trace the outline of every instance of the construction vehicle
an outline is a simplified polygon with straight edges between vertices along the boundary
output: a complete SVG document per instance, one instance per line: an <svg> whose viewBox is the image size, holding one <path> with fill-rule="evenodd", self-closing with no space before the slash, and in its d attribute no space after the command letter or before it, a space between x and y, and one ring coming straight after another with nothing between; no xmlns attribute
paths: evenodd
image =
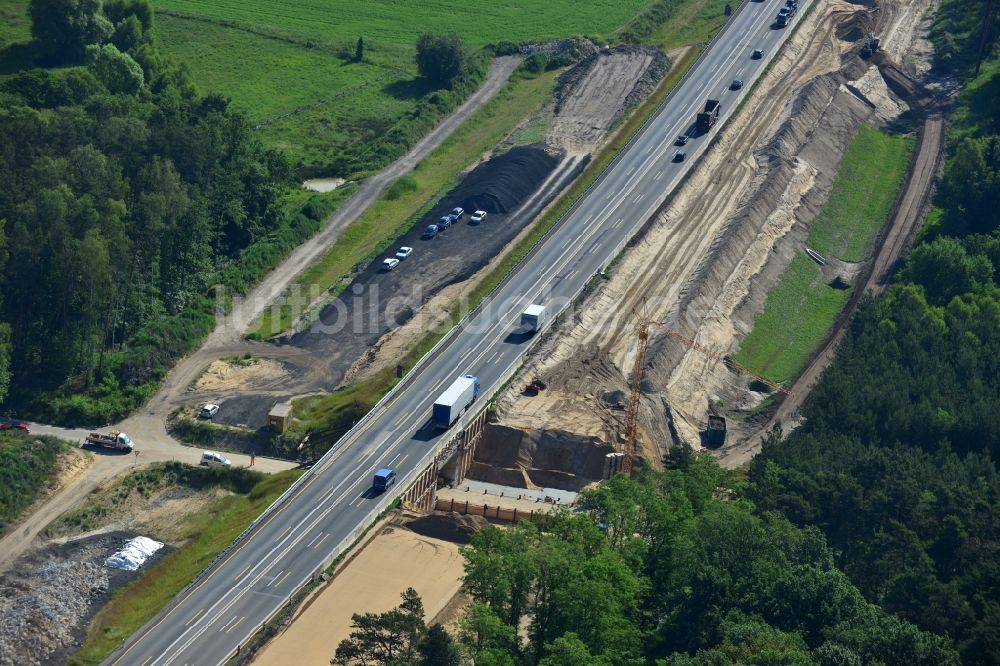
<svg viewBox="0 0 1000 666"><path fill-rule="evenodd" d="M534 378L525 388L523 391L524 394L531 397L537 396L539 392L545 390L548 385L538 378Z"/></svg>
<svg viewBox="0 0 1000 666"><path fill-rule="evenodd" d="M448 389L444 391L434 403L432 411L432 418L434 426L438 428L447 428L454 424L458 419L477 398L479 390L479 379L475 376L467 374L456 379Z"/></svg>
<svg viewBox="0 0 1000 666"><path fill-rule="evenodd" d="M717 447L725 444L727 429L725 418L714 414L709 414L708 418L707 439L708 446Z"/></svg>
<svg viewBox="0 0 1000 666"><path fill-rule="evenodd" d="M872 32L867 35L865 42L861 50L860 55L863 58L869 58L879 49L880 43L880 39Z"/></svg>
<svg viewBox="0 0 1000 666"><path fill-rule="evenodd" d="M637 313L640 322L637 327L638 339L637 348L629 383L631 394L625 421L624 456L621 469L624 474L630 475L633 469L638 412L645 357L651 326L657 326L668 337L684 345L691 350L704 354L710 358L718 358L718 354L704 347L693 340L667 328L667 324L650 320L643 314ZM782 386L755 374L745 367L737 363L725 355L722 360L726 367L740 374L747 375L781 393L789 393ZM724 418L713 415L709 419L709 436L712 437L713 418L718 420L714 422L717 433L721 429L721 442L724 443L726 430Z"/></svg>
<svg viewBox="0 0 1000 666"><path fill-rule="evenodd" d="M127 452L131 452L134 446L132 441L126 433L116 430L112 430L109 434L105 434L98 432L92 432L85 438L85 444L96 446Z"/></svg>
<svg viewBox="0 0 1000 666"><path fill-rule="evenodd" d="M707 99L703 111L697 114L696 119L697 130L702 133L707 132L715 123L718 119L720 108L720 101L712 99Z"/></svg>

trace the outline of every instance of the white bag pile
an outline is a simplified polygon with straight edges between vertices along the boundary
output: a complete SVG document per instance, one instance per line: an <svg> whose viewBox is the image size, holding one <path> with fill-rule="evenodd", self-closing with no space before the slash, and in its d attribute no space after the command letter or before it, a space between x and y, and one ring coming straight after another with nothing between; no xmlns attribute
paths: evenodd
<svg viewBox="0 0 1000 666"><path fill-rule="evenodd" d="M128 540L122 549L107 558L106 565L112 568L135 571L154 553L161 548L164 544L142 536Z"/></svg>

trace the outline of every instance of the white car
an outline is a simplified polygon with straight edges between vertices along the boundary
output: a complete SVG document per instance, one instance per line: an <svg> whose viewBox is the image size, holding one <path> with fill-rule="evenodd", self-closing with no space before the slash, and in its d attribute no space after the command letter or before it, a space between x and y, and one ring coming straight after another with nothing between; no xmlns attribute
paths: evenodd
<svg viewBox="0 0 1000 666"><path fill-rule="evenodd" d="M465 215L465 210L461 207L456 207L451 210L450 215L455 222L459 220Z"/></svg>
<svg viewBox="0 0 1000 666"><path fill-rule="evenodd" d="M470 222L477 224L485 220L488 212L481 210L477 210L470 218Z"/></svg>
<svg viewBox="0 0 1000 666"><path fill-rule="evenodd" d="M231 466L231 461L220 453L208 451L204 451L199 465L213 467L227 467Z"/></svg>
<svg viewBox="0 0 1000 666"><path fill-rule="evenodd" d="M413 253L413 248L409 247L403 246L396 252L395 257L400 260L403 260L409 257Z"/></svg>
<svg viewBox="0 0 1000 666"><path fill-rule="evenodd" d="M202 408L199 414L200 418L210 419L214 417L219 411L219 406L214 404L205 404Z"/></svg>
<svg viewBox="0 0 1000 666"><path fill-rule="evenodd" d="M400 260L395 258L387 258L383 261L383 265L382 267L384 271L390 271L399 266Z"/></svg>

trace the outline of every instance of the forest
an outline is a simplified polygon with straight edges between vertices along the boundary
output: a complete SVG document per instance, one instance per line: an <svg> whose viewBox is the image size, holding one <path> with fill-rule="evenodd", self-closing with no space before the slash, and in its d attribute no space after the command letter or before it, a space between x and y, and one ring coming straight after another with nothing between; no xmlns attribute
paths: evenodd
<svg viewBox="0 0 1000 666"><path fill-rule="evenodd" d="M832 666L1000 663L1000 414L1000 70L996 51L995 4L978 0L944 1L932 32L940 70L966 80L949 123L947 158L929 221L884 297L863 301L832 363L804 405L804 424L786 436L778 427L744 473L723 471L709 456L674 447L662 473L643 467L633 480L618 476L582 494L581 511L507 529L485 528L464 552L467 591L474 600L454 638L421 620L402 633L392 656L371 651L372 637L384 635L386 616L356 616L355 633L338 648L331 664L445 664L570 666L783 664Z"/></svg>
<svg viewBox="0 0 1000 666"><path fill-rule="evenodd" d="M243 116L230 110L224 97L199 94L182 68L158 51L148 0L33 0L29 5L34 41L25 49L13 44L0 57L9 73L0 77L0 338L0 393L8 409L28 418L67 423L99 424L124 416L148 396L175 359L192 349L214 324L216 284L239 293L317 228L329 209L328 199L286 195L292 176L282 154L263 148Z"/></svg>

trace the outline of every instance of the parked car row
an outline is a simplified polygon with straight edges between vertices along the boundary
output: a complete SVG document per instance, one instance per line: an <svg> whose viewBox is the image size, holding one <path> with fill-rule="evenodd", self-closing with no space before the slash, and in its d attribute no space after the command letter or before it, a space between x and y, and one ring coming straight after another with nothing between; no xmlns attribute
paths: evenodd
<svg viewBox="0 0 1000 666"><path fill-rule="evenodd" d="M0 423L0 431L9 430L17 431L30 434L30 430L28 424L24 422L4 421Z"/></svg>
<svg viewBox="0 0 1000 666"><path fill-rule="evenodd" d="M466 212L462 207L455 207L446 215L441 217L438 222L427 226L421 237L426 240L432 239L442 232L462 219ZM383 260L382 269L387 272L395 269L401 261L409 257L413 252L413 248L405 246L399 248L394 256ZM487 211L477 210L470 216L469 223L475 225L482 223L487 218Z"/></svg>

